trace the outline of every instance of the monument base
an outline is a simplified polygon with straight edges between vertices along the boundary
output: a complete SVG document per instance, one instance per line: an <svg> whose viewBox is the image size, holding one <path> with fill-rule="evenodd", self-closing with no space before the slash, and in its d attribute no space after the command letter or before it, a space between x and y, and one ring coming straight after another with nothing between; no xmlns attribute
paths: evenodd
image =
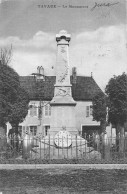
<svg viewBox="0 0 127 194"><path fill-rule="evenodd" d="M71 106L65 105L67 104L63 104L61 105L60 103L60 107L58 104L53 105L55 106L52 106L51 112L52 111L50 127L50 135L54 135L58 132L62 130L64 130L68 131L72 134L78 134L78 131L76 129L75 110L75 106L69 105Z"/></svg>

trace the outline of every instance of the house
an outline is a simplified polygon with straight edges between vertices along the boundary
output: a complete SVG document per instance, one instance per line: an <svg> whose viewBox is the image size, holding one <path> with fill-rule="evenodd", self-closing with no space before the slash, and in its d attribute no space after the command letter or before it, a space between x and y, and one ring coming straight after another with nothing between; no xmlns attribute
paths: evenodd
<svg viewBox="0 0 127 194"><path fill-rule="evenodd" d="M22 132L22 135L25 134L26 130L33 135L40 135L44 136L48 135L48 134L50 130L50 126L52 110L50 105L50 101L51 101L54 95L54 85L56 80L56 76L48 76L42 75L42 76L39 80L39 76L20 76L20 80L21 86L25 88L25 89L29 94L30 101L29 106L28 114L25 119L23 123L20 123L19 128ZM92 76L88 77L84 76L78 76L76 72L76 68L72 68L72 74L70 77L70 82L72 85L72 96L73 98L76 102L75 110L76 116L76 127L80 135L85 136L85 134L89 135L93 133L100 132L100 123L95 121L93 121L92 112L92 99L96 93L101 91L102 92ZM8 132L11 127L8 123L7 130Z"/></svg>

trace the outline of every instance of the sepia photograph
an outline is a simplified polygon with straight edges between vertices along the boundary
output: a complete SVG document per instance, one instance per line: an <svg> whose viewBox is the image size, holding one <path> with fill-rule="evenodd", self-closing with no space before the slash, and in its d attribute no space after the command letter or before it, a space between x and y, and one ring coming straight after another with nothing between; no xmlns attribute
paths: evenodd
<svg viewBox="0 0 127 194"><path fill-rule="evenodd" d="M126 14L127 0L29 0L0 0L0 194L35 194L33 193L58 194L123 194L127 194L127 16Z"/></svg>

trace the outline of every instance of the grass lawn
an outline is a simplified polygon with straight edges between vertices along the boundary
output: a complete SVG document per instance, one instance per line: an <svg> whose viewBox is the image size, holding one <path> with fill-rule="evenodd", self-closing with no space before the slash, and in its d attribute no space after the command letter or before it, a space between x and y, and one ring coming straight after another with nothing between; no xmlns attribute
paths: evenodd
<svg viewBox="0 0 127 194"><path fill-rule="evenodd" d="M32 170L0 170L0 194L32 194L36 193L41 194L72 194L70 193L77 194L126 194L127 192L127 170L86 170L76 169L72 170L64 169L57 168L57 169Z"/></svg>

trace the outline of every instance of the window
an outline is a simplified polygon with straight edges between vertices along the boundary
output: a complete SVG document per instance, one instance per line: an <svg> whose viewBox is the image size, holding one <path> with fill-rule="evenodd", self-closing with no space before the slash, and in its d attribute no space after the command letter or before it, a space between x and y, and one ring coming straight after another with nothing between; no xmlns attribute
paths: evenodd
<svg viewBox="0 0 127 194"><path fill-rule="evenodd" d="M86 117L88 117L92 116L92 110L93 112L92 106L86 106Z"/></svg>
<svg viewBox="0 0 127 194"><path fill-rule="evenodd" d="M33 105L31 105L30 111L29 115L32 117L37 116L37 107Z"/></svg>
<svg viewBox="0 0 127 194"><path fill-rule="evenodd" d="M48 103L45 107L45 116L51 116L51 107Z"/></svg>
<svg viewBox="0 0 127 194"><path fill-rule="evenodd" d="M46 127L45 125L45 136L47 136L49 131L50 127L48 124Z"/></svg>
<svg viewBox="0 0 127 194"><path fill-rule="evenodd" d="M30 134L34 136L36 136L37 132L37 126L30 126Z"/></svg>
<svg viewBox="0 0 127 194"><path fill-rule="evenodd" d="M27 126L23 126L22 129L22 136L26 135L26 133L29 134L29 127Z"/></svg>

